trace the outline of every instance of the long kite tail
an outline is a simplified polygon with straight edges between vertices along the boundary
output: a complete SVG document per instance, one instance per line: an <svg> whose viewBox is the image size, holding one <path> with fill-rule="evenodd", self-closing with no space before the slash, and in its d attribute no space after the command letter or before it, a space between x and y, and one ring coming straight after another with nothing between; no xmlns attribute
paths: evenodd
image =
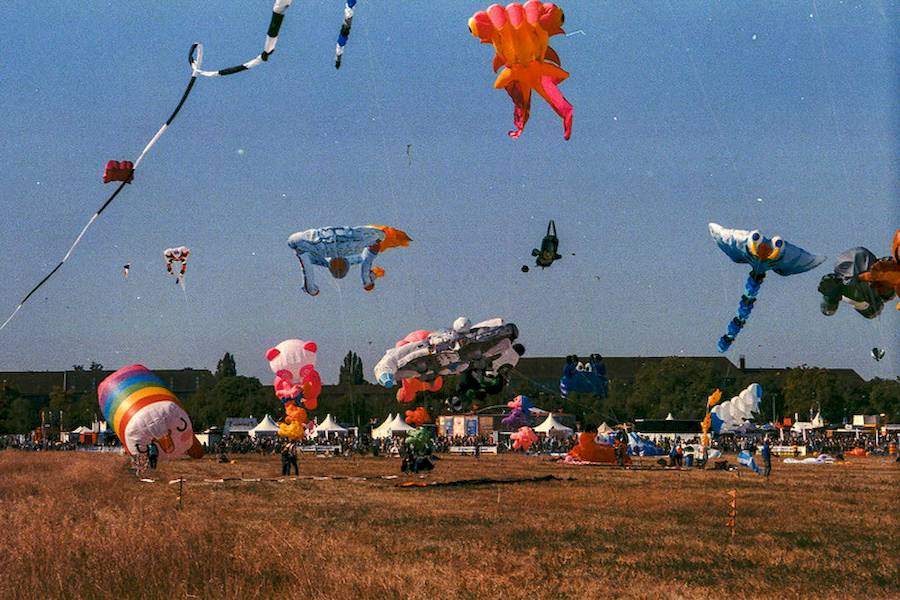
<svg viewBox="0 0 900 600"><path fill-rule="evenodd" d="M69 258L88 230L100 215L112 202L132 179L135 172L147 153L157 142L176 118L191 92L198 76L211 77L229 75L247 70L265 62L274 51L284 15L293 0L275 0L272 14L263 51L256 57L240 65L216 71L206 71L201 69L203 58L203 46L197 42L191 46L188 56L191 69L191 77L177 105L166 121L146 145L133 165L131 171L90 219L77 236L60 262L36 285L26 294L9 317L0 326L0 330L4 329L33 294L45 284L63 265Z"/></svg>
<svg viewBox="0 0 900 600"><path fill-rule="evenodd" d="M736 315L728 325L726 332L718 341L717 345L719 352L726 352L745 325L755 303L762 283L765 278L765 272L761 273L751 272L746 281L744 290Z"/></svg>
<svg viewBox="0 0 900 600"><path fill-rule="evenodd" d="M344 48L347 43L350 34L354 12L354 8L358 0L346 0L346 4L344 10L344 16L341 28L337 40L335 52L335 68L338 69L341 67Z"/></svg>
<svg viewBox="0 0 900 600"><path fill-rule="evenodd" d="M193 71L197 75L208 77L225 76L248 70L266 61L275 50L281 26L286 12L293 0L275 0L263 50L259 55L239 65L234 66L214 71L200 70L199 59L196 65L192 62ZM202 59L202 46L196 44L199 48L199 58Z"/></svg>

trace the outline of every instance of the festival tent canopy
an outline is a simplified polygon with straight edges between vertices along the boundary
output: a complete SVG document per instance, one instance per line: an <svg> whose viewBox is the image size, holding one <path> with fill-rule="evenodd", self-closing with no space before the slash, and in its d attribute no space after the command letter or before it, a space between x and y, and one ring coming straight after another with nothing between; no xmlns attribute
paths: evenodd
<svg viewBox="0 0 900 600"><path fill-rule="evenodd" d="M537 433L542 433L556 435L569 435L573 433L573 429L557 421L551 413L542 423L533 428L533 431Z"/></svg>
<svg viewBox="0 0 900 600"><path fill-rule="evenodd" d="M670 421L675 420L673 415L670 411L664 420Z"/></svg>
<svg viewBox="0 0 900 600"><path fill-rule="evenodd" d="M372 437L377 439L378 438L387 437L388 434L384 433L386 429L394 419L394 415L390 413L389 414L386 419L379 425L372 430Z"/></svg>
<svg viewBox="0 0 900 600"><path fill-rule="evenodd" d="M329 433L344 434L349 431L345 428L341 427L333 418L329 413L321 424L316 425L314 432L315 435L324 434L327 436Z"/></svg>
<svg viewBox="0 0 900 600"><path fill-rule="evenodd" d="M415 428L407 424L401 415L398 413L391 421L383 424L374 430L372 434L374 439L391 437L394 433L407 433L415 430Z"/></svg>
<svg viewBox="0 0 900 600"><path fill-rule="evenodd" d="M607 435L613 431L613 429L608 426L606 422L604 422L599 426L597 431L599 435Z"/></svg>
<svg viewBox="0 0 900 600"><path fill-rule="evenodd" d="M254 438L259 435L262 436L273 436L277 435L279 428L278 424L268 414L255 426L249 430L248 435Z"/></svg>

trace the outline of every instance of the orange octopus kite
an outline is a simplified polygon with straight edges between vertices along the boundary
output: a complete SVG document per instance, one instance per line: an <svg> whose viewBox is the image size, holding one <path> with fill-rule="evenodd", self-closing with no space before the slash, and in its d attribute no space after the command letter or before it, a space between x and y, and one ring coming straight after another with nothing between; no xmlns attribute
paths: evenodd
<svg viewBox="0 0 900 600"><path fill-rule="evenodd" d="M511 138L518 139L529 117L532 89L544 98L564 121L564 137L567 141L571 135L573 108L556 87L570 75L561 68L559 55L547 44L551 36L563 33L564 12L553 3L531 0L523 4L511 3L504 8L498 4L491 5L487 10L475 13L468 22L471 33L483 43L492 44L497 52L492 62L495 73L502 66L506 67L495 80L494 87L506 89L514 104L514 124L516 128L508 133Z"/></svg>
<svg viewBox="0 0 900 600"><path fill-rule="evenodd" d="M859 279L873 285L873 287L886 290L893 288L898 296L900 296L900 228L895 233L893 239L891 253L891 257L881 259L872 266L869 272L863 273L859 275ZM898 303L896 308L900 311L900 303Z"/></svg>

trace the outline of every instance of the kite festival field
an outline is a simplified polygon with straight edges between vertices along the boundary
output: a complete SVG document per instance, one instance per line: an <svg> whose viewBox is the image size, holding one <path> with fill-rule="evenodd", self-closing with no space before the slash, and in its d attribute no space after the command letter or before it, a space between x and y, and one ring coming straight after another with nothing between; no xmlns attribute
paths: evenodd
<svg viewBox="0 0 900 600"><path fill-rule="evenodd" d="M280 478L279 458L235 455L233 464L217 464L213 458L162 463L149 482L138 481L120 456L73 453L24 453L3 450L0 454L0 520L6 529L0 549L0 597L5 598L464 598L752 598L897 598L900 594L897 503L898 465L882 457L858 458L846 464L787 465L776 459L770 482L746 472L651 470L571 466L519 455L443 458L425 478L400 474L398 458L300 458L300 478ZM561 478L534 482L438 487L398 487L398 483L549 476ZM736 490L737 529L733 539L726 528L731 490Z"/></svg>

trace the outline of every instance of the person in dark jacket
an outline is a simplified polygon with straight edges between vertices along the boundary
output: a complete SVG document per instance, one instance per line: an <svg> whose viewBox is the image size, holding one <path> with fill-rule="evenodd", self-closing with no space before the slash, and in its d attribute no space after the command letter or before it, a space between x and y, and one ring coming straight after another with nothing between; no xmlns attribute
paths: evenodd
<svg viewBox="0 0 900 600"><path fill-rule="evenodd" d="M147 453L149 465L151 469L156 469L159 455L159 449L155 442L151 441L148 445L147 449Z"/></svg>
<svg viewBox="0 0 900 600"><path fill-rule="evenodd" d="M772 466L771 455L771 451L768 438L766 438L762 447L761 452L761 456L764 462L764 477L768 478L770 475Z"/></svg>

